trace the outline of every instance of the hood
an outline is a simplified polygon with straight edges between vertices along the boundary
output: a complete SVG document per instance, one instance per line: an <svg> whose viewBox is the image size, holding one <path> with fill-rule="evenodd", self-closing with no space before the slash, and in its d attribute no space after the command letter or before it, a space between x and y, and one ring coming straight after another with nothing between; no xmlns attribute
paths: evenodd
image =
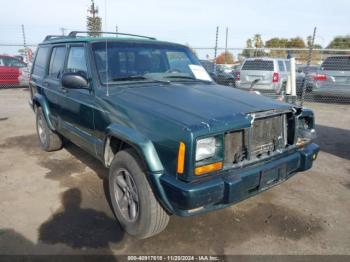
<svg viewBox="0 0 350 262"><path fill-rule="evenodd" d="M245 115L249 113L271 110L284 110L291 109L292 105L274 100L260 95L253 94L230 87L213 84L172 83L170 84L157 84L138 86L134 85L127 88L112 91L110 98L114 101L119 100L123 100L123 104L130 106L141 111L153 114L168 120L177 122L188 128L202 124L209 126L214 122L218 123L228 121L232 121L235 117Z"/></svg>

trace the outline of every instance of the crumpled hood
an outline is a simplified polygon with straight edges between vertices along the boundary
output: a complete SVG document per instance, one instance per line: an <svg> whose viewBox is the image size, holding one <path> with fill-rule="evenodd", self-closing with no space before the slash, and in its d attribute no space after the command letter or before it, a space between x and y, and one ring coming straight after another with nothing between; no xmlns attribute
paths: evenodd
<svg viewBox="0 0 350 262"><path fill-rule="evenodd" d="M178 83L173 83L169 84L156 84L140 86L131 86L127 88L112 92L111 93L110 99L115 101L120 99L129 107L137 108L145 112L154 114L166 119L180 123L188 128L203 123L207 125L213 120L217 122L228 120L232 120L237 115L241 116L253 112L272 110L276 109L279 110L291 109L292 105L274 100L266 97L250 93L233 88L219 85Z"/></svg>

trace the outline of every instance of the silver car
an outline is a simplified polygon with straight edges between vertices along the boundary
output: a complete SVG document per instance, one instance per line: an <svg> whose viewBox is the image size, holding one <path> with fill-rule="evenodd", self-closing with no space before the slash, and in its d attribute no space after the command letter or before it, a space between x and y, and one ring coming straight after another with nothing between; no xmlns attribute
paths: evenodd
<svg viewBox="0 0 350 262"><path fill-rule="evenodd" d="M312 91L313 95L321 97L327 97L350 98L350 56L348 55L346 56L331 56L325 59L321 66L319 73L323 75L325 79L321 82L319 86Z"/></svg>
<svg viewBox="0 0 350 262"><path fill-rule="evenodd" d="M241 89L251 89L252 85L254 90L257 90L263 93L270 93L281 94L285 90L287 83L290 70L290 64L288 59L280 58L262 58L249 58L244 61L241 68L240 73L240 81L236 83L237 87Z"/></svg>

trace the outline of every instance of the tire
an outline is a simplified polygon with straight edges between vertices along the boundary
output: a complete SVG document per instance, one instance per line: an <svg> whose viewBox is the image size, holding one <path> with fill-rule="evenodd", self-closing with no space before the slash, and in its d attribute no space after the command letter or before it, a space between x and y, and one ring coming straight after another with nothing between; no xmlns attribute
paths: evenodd
<svg viewBox="0 0 350 262"><path fill-rule="evenodd" d="M110 198L113 210L116 217L125 231L129 234L141 239L148 238L161 232L165 229L169 221L169 216L156 199L147 179L142 163L136 152L130 148L118 152L115 156L109 171L109 186Z"/></svg>
<svg viewBox="0 0 350 262"><path fill-rule="evenodd" d="M61 149L63 144L62 141L61 137L50 129L47 124L46 119L41 108L42 107L37 107L36 110L36 128L39 141L39 143L42 149L48 152L55 151Z"/></svg>

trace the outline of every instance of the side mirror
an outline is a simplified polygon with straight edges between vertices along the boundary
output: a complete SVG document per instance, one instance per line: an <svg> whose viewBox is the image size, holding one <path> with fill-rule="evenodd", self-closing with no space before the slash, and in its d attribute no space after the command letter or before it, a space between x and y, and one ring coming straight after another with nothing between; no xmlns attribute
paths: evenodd
<svg viewBox="0 0 350 262"><path fill-rule="evenodd" d="M69 73L64 73L62 77L62 86L66 88L73 89L89 89L89 85L88 81L85 77L78 73L68 72Z"/></svg>

